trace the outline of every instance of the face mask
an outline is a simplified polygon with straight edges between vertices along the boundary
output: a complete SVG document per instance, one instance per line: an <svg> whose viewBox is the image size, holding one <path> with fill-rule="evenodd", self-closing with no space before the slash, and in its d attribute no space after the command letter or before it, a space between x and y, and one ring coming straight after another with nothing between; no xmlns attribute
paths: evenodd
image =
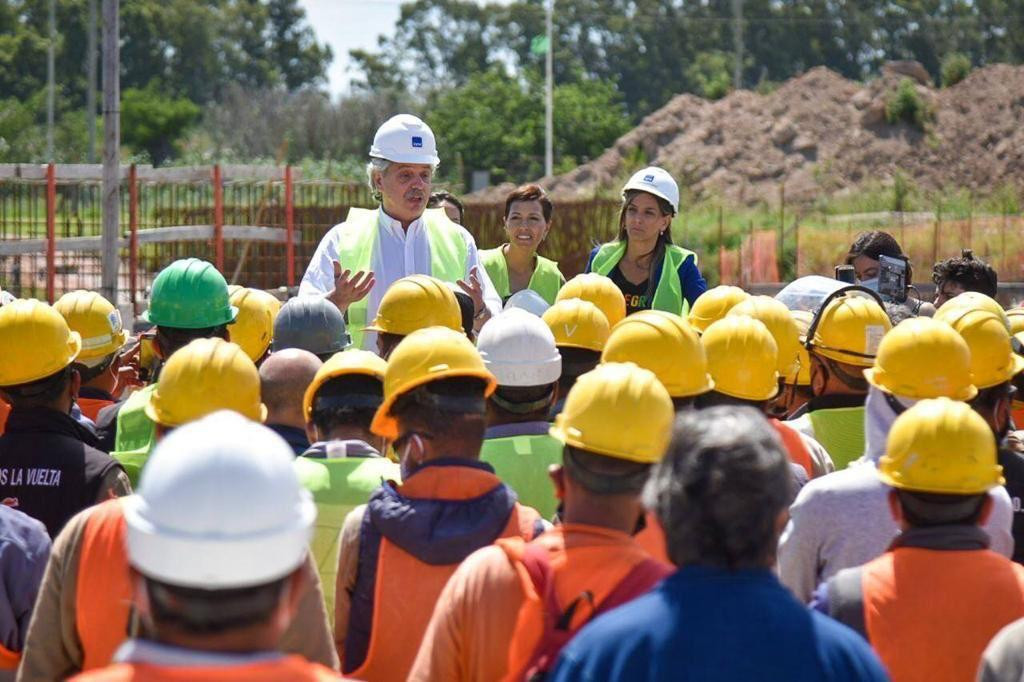
<svg viewBox="0 0 1024 682"><path fill-rule="evenodd" d="M410 452L413 446L413 441L418 441L417 445L422 449L423 444L422 439L418 434L413 434L408 440L405 449L399 456L400 467L402 480L405 481L419 469L419 464L411 461Z"/></svg>
<svg viewBox="0 0 1024 682"><path fill-rule="evenodd" d="M879 280L878 276L873 278L859 281L858 284L872 291L878 292L879 288Z"/></svg>

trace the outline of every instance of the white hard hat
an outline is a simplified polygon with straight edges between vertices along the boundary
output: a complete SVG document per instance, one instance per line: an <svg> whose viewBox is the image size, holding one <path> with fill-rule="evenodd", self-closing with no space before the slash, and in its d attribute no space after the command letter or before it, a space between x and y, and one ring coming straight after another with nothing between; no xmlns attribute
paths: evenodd
<svg viewBox="0 0 1024 682"><path fill-rule="evenodd" d="M679 199L679 189L677 183L669 173L661 168L652 166L643 169L633 174L623 189L623 197L628 190L640 190L661 198L669 202L672 207L674 214L678 213Z"/></svg>
<svg viewBox="0 0 1024 682"><path fill-rule="evenodd" d="M293 467L294 453L282 438L268 428L229 411L219 411L175 430L158 444L143 471L138 493L124 499L128 560L142 574L170 585L211 589L230 589L266 584L285 577L305 561L317 511L309 492L302 488Z"/></svg>
<svg viewBox="0 0 1024 682"><path fill-rule="evenodd" d="M0 289L0 306L6 305L11 303L16 300L14 296L8 292Z"/></svg>
<svg viewBox="0 0 1024 682"><path fill-rule="evenodd" d="M553 335L547 324L540 318L523 310L514 308L503 312L486 323L480 331L477 346L487 368L497 379L498 385L513 387L539 386L554 383L561 376L562 360Z"/></svg>
<svg viewBox="0 0 1024 682"><path fill-rule="evenodd" d="M440 162L437 152L435 136L431 129L418 117L407 114L400 114L389 119L376 131L369 155L397 163L426 164L436 167Z"/></svg>
<svg viewBox="0 0 1024 682"><path fill-rule="evenodd" d="M538 293L531 289L523 289L510 296L502 308L506 311L514 309L520 309L528 312L540 317L550 308L550 304Z"/></svg>

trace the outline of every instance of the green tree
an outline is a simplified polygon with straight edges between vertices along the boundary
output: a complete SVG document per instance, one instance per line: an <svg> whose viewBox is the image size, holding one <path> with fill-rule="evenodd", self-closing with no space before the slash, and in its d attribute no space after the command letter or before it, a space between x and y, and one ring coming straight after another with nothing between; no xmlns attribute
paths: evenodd
<svg viewBox="0 0 1024 682"><path fill-rule="evenodd" d="M147 154L154 165L159 165L177 152L177 143L187 128L199 119L200 107L186 98L171 98L162 94L163 89L152 83L144 89L130 88L122 92L121 109L122 138L124 143Z"/></svg>

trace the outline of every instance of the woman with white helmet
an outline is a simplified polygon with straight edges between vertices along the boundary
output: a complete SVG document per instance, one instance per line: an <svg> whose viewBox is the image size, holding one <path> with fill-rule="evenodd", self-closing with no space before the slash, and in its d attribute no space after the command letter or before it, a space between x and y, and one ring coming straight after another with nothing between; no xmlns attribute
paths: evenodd
<svg viewBox="0 0 1024 682"><path fill-rule="evenodd" d="M586 270L609 277L623 292L626 302L627 314L646 309L656 309L685 315L693 303L707 288L706 282L698 270L696 253L673 244L670 224L678 211L680 189L668 171L657 167L649 167L634 173L623 189L623 201L619 219L619 230L615 239L596 248L592 251Z"/></svg>

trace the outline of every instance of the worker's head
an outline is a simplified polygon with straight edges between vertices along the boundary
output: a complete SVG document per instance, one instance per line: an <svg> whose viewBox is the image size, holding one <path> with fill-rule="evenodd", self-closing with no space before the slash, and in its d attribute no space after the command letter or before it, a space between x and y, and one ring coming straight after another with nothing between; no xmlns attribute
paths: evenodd
<svg viewBox="0 0 1024 682"><path fill-rule="evenodd" d="M226 340L230 338L227 326L236 319L238 311L230 302L227 284L223 276L211 263L195 258L174 261L159 273L153 283L149 309L142 316L143 320L156 326L153 350L160 358L165 359L195 339L216 337Z"/></svg>
<svg viewBox="0 0 1024 682"><path fill-rule="evenodd" d="M714 388L714 382L708 371L708 364L704 349L699 338L684 318L674 314L657 310L645 310L633 314L621 321L612 329L601 356L601 362L631 362L654 373L668 391L677 410L690 408L696 397L705 394Z"/></svg>
<svg viewBox="0 0 1024 682"><path fill-rule="evenodd" d="M133 604L153 637L158 641L184 646L201 639L211 650L227 638L234 653L272 649L290 623L308 583L304 565L317 511L309 493L301 487L292 465L293 453L286 443L272 431L237 414L224 411L210 414L175 431L157 445L143 472L137 493L125 499L126 545L133 576Z"/></svg>
<svg viewBox="0 0 1024 682"><path fill-rule="evenodd" d="M259 372L254 364L238 345L216 338L195 340L172 355L167 361L160 379L145 408L146 415L155 422L158 436L162 436L171 430L220 410L231 410L251 420L264 422L268 411L261 401Z"/></svg>
<svg viewBox="0 0 1024 682"><path fill-rule="evenodd" d="M42 407L65 413L70 411L80 386L80 376L73 366L81 351L82 344L79 333L71 330L64 318L52 307L35 299L17 300L0 307L0 393L14 410Z"/></svg>
<svg viewBox="0 0 1024 682"><path fill-rule="evenodd" d="M387 359L401 340L408 335L417 330L435 326L442 326L463 334L462 313L457 299L451 288L444 282L428 275L416 274L399 279L388 288L381 299L375 319L365 330L377 332L378 353L383 358Z"/></svg>
<svg viewBox="0 0 1024 682"><path fill-rule="evenodd" d="M671 221L678 211L679 203L679 188L673 177L666 170L656 167L649 167L634 173L624 186L622 193L622 205L620 211L618 241L623 242L634 240L645 243L656 243L664 250L663 244L672 244Z"/></svg>
<svg viewBox="0 0 1024 682"><path fill-rule="evenodd" d="M229 326L230 340L239 345L258 367L269 353L274 329L274 322L281 308L281 302L274 296L263 290L241 287L237 287L230 295L230 303L238 309L238 314L234 322Z"/></svg>
<svg viewBox="0 0 1024 682"><path fill-rule="evenodd" d="M589 301L577 298L560 299L543 314L542 319L548 326L554 337L562 359L562 368L559 383L559 395L566 396L579 376L594 369L600 361L600 355L610 335L610 327L607 318L597 306Z"/></svg>
<svg viewBox="0 0 1024 682"><path fill-rule="evenodd" d="M780 391L771 401L766 409L769 414L775 415L780 412L779 403L785 406L788 402L784 388L788 384L793 385L798 377L801 345L800 330L789 309L781 302L768 296L758 295L741 302L731 309L727 315L744 315L760 321L765 325L775 341L778 349L777 364Z"/></svg>
<svg viewBox="0 0 1024 682"><path fill-rule="evenodd" d="M426 207L431 191L434 172L440 162L437 153L435 137L431 129L420 118L407 114L400 114L388 119L376 132L370 152L370 161L367 167L368 182L375 199L380 202L385 212L393 218L402 222L410 222L420 217Z"/></svg>
<svg viewBox="0 0 1024 682"><path fill-rule="evenodd" d="M534 183L518 187L509 193L505 199L503 220L506 238L511 247L532 253L535 253L550 231L553 206L544 189Z"/></svg>
<svg viewBox="0 0 1024 682"><path fill-rule="evenodd" d="M550 328L538 317L521 309L511 309L489 320L481 330L477 347L486 367L497 379L497 389L488 399L488 425L496 425L534 421L545 421L558 396L558 384L562 368L562 359Z"/></svg>
<svg viewBox="0 0 1024 682"><path fill-rule="evenodd" d="M306 425L306 416L302 405L306 391L324 363L319 358L308 351L297 348L289 348L270 355L259 368L260 394L267 411L266 424L285 425L303 429Z"/></svg>
<svg viewBox="0 0 1024 682"><path fill-rule="evenodd" d="M805 344L811 356L811 386L815 396L832 395L867 395L868 386L862 371L873 365L879 344L892 325L883 307L873 298L860 292L840 290L828 298L812 323Z"/></svg>
<svg viewBox="0 0 1024 682"><path fill-rule="evenodd" d="M118 382L119 354L127 338L122 322L120 312L108 301L96 292L77 290L63 295L53 306L63 316L71 330L79 333L83 349L72 365L81 378L82 385L95 387L116 395Z"/></svg>
<svg viewBox="0 0 1024 682"><path fill-rule="evenodd" d="M668 392L653 373L630 363L607 362L580 377L566 399L564 407L549 430L550 435L564 444L563 465L551 470L558 497L563 500L566 518L571 522L573 516L583 510L589 515L602 512L605 519L631 532L643 512L640 495L652 465L661 460L667 448L675 412Z"/></svg>
<svg viewBox="0 0 1024 682"><path fill-rule="evenodd" d="M698 334L702 334L706 328L716 321L726 316L731 309L739 303L748 299L750 295L741 288L729 285L720 285L704 292L694 303L688 315L688 321Z"/></svg>
<svg viewBox="0 0 1024 682"><path fill-rule="evenodd" d="M707 358L708 370L714 382L714 389L697 398L696 405L702 409L719 405L749 405L765 413L769 403L779 392L778 347L768 328L760 320L744 315L728 315L709 326L700 338Z"/></svg>
<svg viewBox="0 0 1024 682"><path fill-rule="evenodd" d="M453 194L447 191L441 190L432 193L428 199L427 208L442 208L451 221L461 225L464 223L464 207L462 202Z"/></svg>
<svg viewBox="0 0 1024 682"><path fill-rule="evenodd" d="M486 425L486 399L495 391L496 379L486 368L475 346L460 332L444 327L430 327L412 332L396 346L389 359L384 381L384 401L378 409L371 426L372 432L392 442L407 476L429 461L443 457L478 459Z"/></svg>
<svg viewBox="0 0 1024 682"><path fill-rule="evenodd" d="M594 273L583 273L572 278L560 289L556 297L556 303L570 299L580 299L592 303L604 314L609 326L613 326L623 319L626 314L625 299L620 289L607 277Z"/></svg>
<svg viewBox="0 0 1024 682"><path fill-rule="evenodd" d="M875 230L861 233L851 246L846 257L846 264L854 267L857 283L870 289L877 291L879 284L879 278L881 271L880 257L885 256L903 261L907 263L906 283L912 282L912 270L908 260L899 244L891 234L883 231Z"/></svg>
<svg viewBox="0 0 1024 682"><path fill-rule="evenodd" d="M347 348L350 342L343 315L333 303L320 296L303 296L288 300L281 308L274 322L272 346L274 354L286 349L295 348L305 350L325 361L334 354Z"/></svg>
<svg viewBox="0 0 1024 682"><path fill-rule="evenodd" d="M814 396L811 387L810 356L805 345L807 332L814 317L811 312L800 310L791 310L790 314L797 327L799 344L797 348L797 370L795 375L783 378L781 391L769 409L772 415L780 418L784 418L794 413L806 404Z"/></svg>
<svg viewBox="0 0 1024 682"><path fill-rule="evenodd" d="M657 516L665 532L668 555L677 566L701 565L734 570L771 567L774 563L778 539L787 519L787 508L792 498L789 460L777 435L761 414L752 408L719 406L696 412L683 413L676 418L671 442L664 460L654 468L644 493L644 502Z"/></svg>
<svg viewBox="0 0 1024 682"><path fill-rule="evenodd" d="M895 519L905 528L913 527L974 524L984 522L990 507L989 490L1004 483L1001 466L997 463L996 442L990 428L980 416L964 403L943 398L919 401L897 418L888 436L885 455L879 460L878 475L882 482L894 489L890 496L891 509Z"/></svg>
<svg viewBox="0 0 1024 682"><path fill-rule="evenodd" d="M932 279L936 288L934 304L937 308L963 292L978 292L993 298L996 296L998 287L998 275L992 267L983 261L974 257L970 250L966 250L961 257L948 259L937 263L933 266Z"/></svg>
<svg viewBox="0 0 1024 682"><path fill-rule="evenodd" d="M380 453L384 451L384 441L371 433L371 425L376 412L383 401L383 384L388 364L376 354L362 350L349 350L335 355L320 367L305 392L302 403L306 424L307 435L311 443L336 440L359 440L375 446Z"/></svg>

